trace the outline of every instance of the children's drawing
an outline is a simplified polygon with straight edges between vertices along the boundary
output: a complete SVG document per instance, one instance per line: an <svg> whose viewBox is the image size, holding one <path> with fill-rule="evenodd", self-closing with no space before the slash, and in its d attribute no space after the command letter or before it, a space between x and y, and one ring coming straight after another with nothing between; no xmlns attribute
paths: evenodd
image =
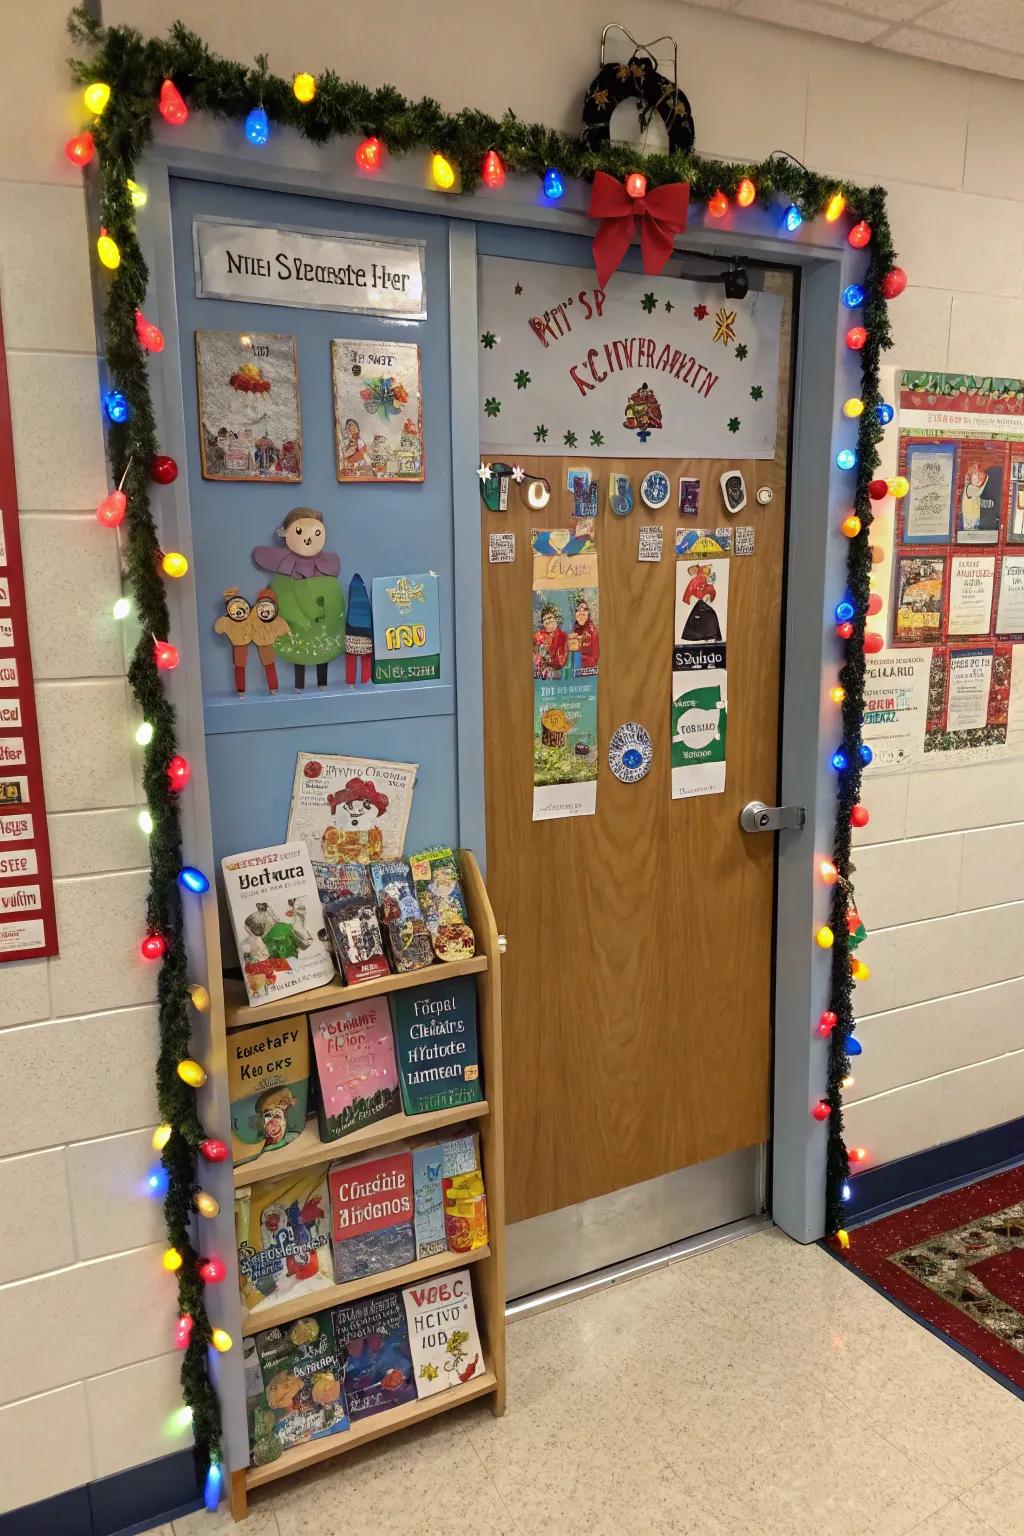
<svg viewBox="0 0 1024 1536"><path fill-rule="evenodd" d="M289 335L207 331L195 332L200 425L201 468L204 479L261 483L299 482L301 478L301 425L295 339Z"/></svg>
<svg viewBox="0 0 1024 1536"><path fill-rule="evenodd" d="M681 600L684 608L689 608L682 630L681 639L686 642L718 641L723 638L717 614L712 606L718 593L714 584L714 567L710 564L692 564L686 567L686 572L690 579L683 592Z"/></svg>
<svg viewBox="0 0 1024 1536"><path fill-rule="evenodd" d="M420 369L420 349L416 343L333 339L331 344L336 437L337 477L339 481L419 482L424 479Z"/></svg>

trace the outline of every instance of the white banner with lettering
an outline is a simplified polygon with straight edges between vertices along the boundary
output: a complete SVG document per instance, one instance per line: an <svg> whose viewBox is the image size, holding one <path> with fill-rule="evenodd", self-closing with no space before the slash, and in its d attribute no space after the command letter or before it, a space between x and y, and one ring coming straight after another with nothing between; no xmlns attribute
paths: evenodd
<svg viewBox="0 0 1024 1536"><path fill-rule="evenodd" d="M633 457L770 458L774 457L782 300L778 295L751 292L742 300L725 298L722 284L616 272L603 292L592 270L494 256L480 259L480 439L484 456L577 452L583 457Z"/></svg>
<svg viewBox="0 0 1024 1536"><path fill-rule="evenodd" d="M193 220L196 296L373 314L385 318L426 319L424 243L414 240L384 240L353 235L264 226L201 216Z"/></svg>

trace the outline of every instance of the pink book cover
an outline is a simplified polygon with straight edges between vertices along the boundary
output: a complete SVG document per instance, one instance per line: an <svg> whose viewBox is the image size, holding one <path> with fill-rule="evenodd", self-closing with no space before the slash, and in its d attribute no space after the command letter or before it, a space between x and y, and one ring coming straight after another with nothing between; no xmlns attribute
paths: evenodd
<svg viewBox="0 0 1024 1536"><path fill-rule="evenodd" d="M375 997L310 1013L310 1025L320 1089L318 1112L321 1140L337 1140L358 1129L402 1111L391 1021L386 999Z"/></svg>

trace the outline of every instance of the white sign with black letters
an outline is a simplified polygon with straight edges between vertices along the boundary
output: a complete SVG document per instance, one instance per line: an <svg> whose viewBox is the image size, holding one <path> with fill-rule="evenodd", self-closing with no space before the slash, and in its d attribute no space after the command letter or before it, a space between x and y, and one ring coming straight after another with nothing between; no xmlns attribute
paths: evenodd
<svg viewBox="0 0 1024 1536"><path fill-rule="evenodd" d="M197 297L364 313L391 318L426 319L425 249L422 241L374 239L355 235L267 226L202 216L193 220L193 232Z"/></svg>

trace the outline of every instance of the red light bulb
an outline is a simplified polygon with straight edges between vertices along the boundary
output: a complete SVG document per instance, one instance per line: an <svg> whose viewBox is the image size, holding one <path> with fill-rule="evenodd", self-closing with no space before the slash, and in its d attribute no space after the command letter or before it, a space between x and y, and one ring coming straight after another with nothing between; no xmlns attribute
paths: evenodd
<svg viewBox="0 0 1024 1536"><path fill-rule="evenodd" d="M848 640L852 638L854 633L854 626L852 622L848 621L843 621L836 626L836 633L838 637L843 640Z"/></svg>
<svg viewBox="0 0 1024 1536"><path fill-rule="evenodd" d="M97 520L104 526L112 528L121 524L125 516L127 505L127 497L123 491L116 489L106 496L99 504L96 512Z"/></svg>
<svg viewBox="0 0 1024 1536"><path fill-rule="evenodd" d="M200 1142L199 1149L202 1155L207 1161L217 1163L225 1161L229 1154L229 1150L225 1142L217 1138L208 1137Z"/></svg>
<svg viewBox="0 0 1024 1536"><path fill-rule="evenodd" d="M886 479L874 479L869 483L868 490L869 497L873 500L883 500L888 494L888 485Z"/></svg>
<svg viewBox="0 0 1024 1536"><path fill-rule="evenodd" d="M869 243L872 233L870 225L863 220L853 225L848 234L848 242L854 249L861 249Z"/></svg>
<svg viewBox="0 0 1024 1536"><path fill-rule="evenodd" d="M159 454L153 457L150 464L150 476L154 482L165 485L172 483L178 476L178 467L176 461L168 455Z"/></svg>
<svg viewBox="0 0 1024 1536"><path fill-rule="evenodd" d="M163 80L157 105L161 115L167 123L177 126L185 123L188 117L188 109L183 98L171 78Z"/></svg>
<svg viewBox="0 0 1024 1536"><path fill-rule="evenodd" d="M174 645L166 641L155 641L153 651L155 664L159 670L173 670L178 666L180 659L179 651Z"/></svg>
<svg viewBox="0 0 1024 1536"><path fill-rule="evenodd" d="M845 339L847 347L851 350L860 351L864 346L868 338L868 331L863 327L852 327L847 331Z"/></svg>
<svg viewBox="0 0 1024 1536"><path fill-rule="evenodd" d="M883 605L883 601L880 595L876 593L872 593L868 598L867 609L867 614L872 617L877 615L881 610Z"/></svg>
<svg viewBox="0 0 1024 1536"><path fill-rule="evenodd" d="M896 265L882 280L880 286L883 297L888 300L894 299L902 294L907 286L908 280L906 272Z"/></svg>
<svg viewBox="0 0 1024 1536"><path fill-rule="evenodd" d="M854 935L861 924L860 914L855 908L851 908L847 913L847 927L849 935Z"/></svg>
<svg viewBox="0 0 1024 1536"><path fill-rule="evenodd" d="M714 218L724 217L728 210L729 203L724 193L719 188L708 201L707 206L708 214Z"/></svg>
<svg viewBox="0 0 1024 1536"><path fill-rule="evenodd" d="M873 655L881 651L884 646L884 638L880 633L870 630L865 632L864 641L864 649L865 653Z"/></svg>
<svg viewBox="0 0 1024 1536"><path fill-rule="evenodd" d="M163 957L166 952L166 942L161 934L151 933L145 936L140 944L140 952L143 958L150 960L157 960Z"/></svg>
<svg viewBox="0 0 1024 1536"><path fill-rule="evenodd" d="M368 137L361 142L356 151L355 156L357 166L366 173L375 173L380 167L383 159L384 147L382 141L375 137Z"/></svg>
<svg viewBox="0 0 1024 1536"><path fill-rule="evenodd" d="M824 884L831 886L837 882L838 878L838 872L836 867L832 861L828 860L822 860L819 866L819 873Z"/></svg>
<svg viewBox="0 0 1024 1536"><path fill-rule="evenodd" d="M176 754L169 760L166 770L172 789L180 791L188 784L191 772L189 760L180 754Z"/></svg>
<svg viewBox="0 0 1024 1536"><path fill-rule="evenodd" d="M495 189L499 188L504 184L506 177L505 167L499 154L493 149L489 149L484 158L482 169L482 179L487 186Z"/></svg>
<svg viewBox="0 0 1024 1536"><path fill-rule="evenodd" d="M848 1148L848 1157L851 1162L859 1163L865 1161L867 1157L867 1150L862 1147Z"/></svg>
<svg viewBox="0 0 1024 1536"><path fill-rule="evenodd" d="M209 1258L202 1261L199 1267L199 1274L206 1284L219 1283L226 1277L226 1266L220 1258Z"/></svg>
<svg viewBox="0 0 1024 1536"><path fill-rule="evenodd" d="M820 1016L818 1026L818 1032L822 1037L827 1038L838 1022L838 1017L833 1011L829 1010L824 1012Z"/></svg>
<svg viewBox="0 0 1024 1536"><path fill-rule="evenodd" d="M870 820L870 814L867 808L861 804L857 804L852 807L850 814L850 821L852 826L856 828L861 828L867 825Z"/></svg>
<svg viewBox="0 0 1024 1536"><path fill-rule="evenodd" d="M756 189L753 181L748 177L744 177L739 182L736 193L736 202L741 207L748 207L753 203L756 195Z"/></svg>
<svg viewBox="0 0 1024 1536"><path fill-rule="evenodd" d="M645 197L647 189L647 177L641 173L635 172L628 175L625 182L626 193L632 198L637 199Z"/></svg>
<svg viewBox="0 0 1024 1536"><path fill-rule="evenodd" d="M157 353L163 350L165 341L162 331L145 317L141 309L135 309L135 325L137 337L141 346L148 351Z"/></svg>
<svg viewBox="0 0 1024 1536"><path fill-rule="evenodd" d="M812 1109L811 1113L814 1119L819 1122L823 1122L829 1119L831 1112L829 1104L824 1100L820 1100Z"/></svg>
<svg viewBox="0 0 1024 1536"><path fill-rule="evenodd" d="M65 145L65 155L71 164L82 167L86 166L93 160L95 152L95 145L91 132L87 130L70 138Z"/></svg>
<svg viewBox="0 0 1024 1536"><path fill-rule="evenodd" d="M177 1348L186 1349L189 1344L194 1326L194 1318L188 1313L179 1315L176 1326L175 1343Z"/></svg>

